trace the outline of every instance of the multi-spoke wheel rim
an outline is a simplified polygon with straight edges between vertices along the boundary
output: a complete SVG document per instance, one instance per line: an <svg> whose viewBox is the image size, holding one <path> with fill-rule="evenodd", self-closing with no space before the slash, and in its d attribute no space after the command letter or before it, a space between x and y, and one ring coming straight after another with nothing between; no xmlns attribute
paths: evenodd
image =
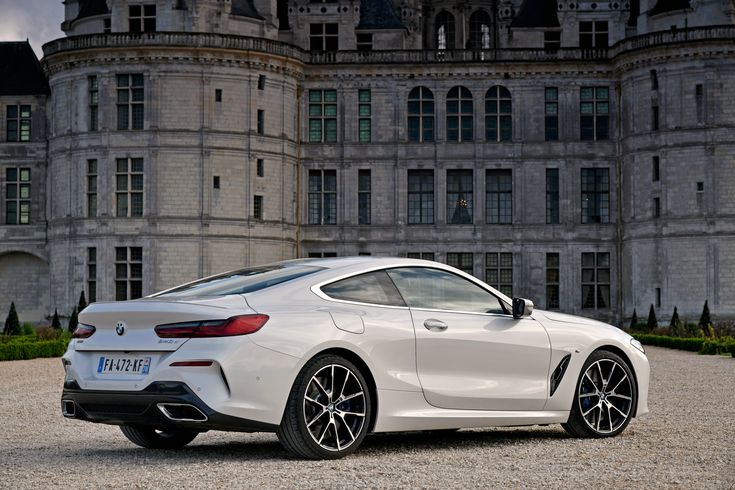
<svg viewBox="0 0 735 490"><path fill-rule="evenodd" d="M303 410L304 421L311 437L318 445L327 450L334 451L341 451L351 446L359 436L365 423L366 415L366 401L364 389L362 384L353 371L346 367L338 364L331 364L322 368L309 380L304 397Z"/></svg>
<svg viewBox="0 0 735 490"><path fill-rule="evenodd" d="M600 359L589 366L585 372L579 384L578 397L580 411L584 420L590 428L601 434L610 434L621 428L628 420L631 412L633 393L633 386L631 380L626 371L619 363L610 359Z"/></svg>

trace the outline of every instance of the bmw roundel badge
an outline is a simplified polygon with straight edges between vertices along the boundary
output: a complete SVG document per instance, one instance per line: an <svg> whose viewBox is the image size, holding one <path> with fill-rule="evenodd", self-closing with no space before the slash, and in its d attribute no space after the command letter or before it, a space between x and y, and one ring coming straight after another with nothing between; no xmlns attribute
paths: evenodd
<svg viewBox="0 0 735 490"><path fill-rule="evenodd" d="M125 324L122 322L117 322L116 329L116 333L120 336L122 336L125 332Z"/></svg>

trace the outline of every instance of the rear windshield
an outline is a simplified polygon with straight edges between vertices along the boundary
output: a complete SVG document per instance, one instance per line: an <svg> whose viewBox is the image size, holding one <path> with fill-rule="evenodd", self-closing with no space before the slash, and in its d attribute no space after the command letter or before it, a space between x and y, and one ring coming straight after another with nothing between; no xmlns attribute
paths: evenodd
<svg viewBox="0 0 735 490"><path fill-rule="evenodd" d="M152 296L157 297L217 296L249 293L260 290L292 280L323 270L323 268L313 266L277 264L234 271L207 278L169 290Z"/></svg>

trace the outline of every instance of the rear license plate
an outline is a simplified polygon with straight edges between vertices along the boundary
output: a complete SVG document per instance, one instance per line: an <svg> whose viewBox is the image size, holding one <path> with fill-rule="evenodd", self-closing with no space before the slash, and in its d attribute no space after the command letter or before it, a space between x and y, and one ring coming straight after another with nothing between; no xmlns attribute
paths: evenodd
<svg viewBox="0 0 735 490"><path fill-rule="evenodd" d="M123 356L103 356L99 358L97 369L97 374L132 374L145 375L149 373L151 361L151 357Z"/></svg>

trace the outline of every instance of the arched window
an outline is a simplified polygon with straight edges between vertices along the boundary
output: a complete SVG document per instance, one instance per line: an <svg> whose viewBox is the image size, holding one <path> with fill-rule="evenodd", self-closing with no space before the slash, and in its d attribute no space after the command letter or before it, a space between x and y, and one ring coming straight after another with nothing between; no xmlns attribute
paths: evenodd
<svg viewBox="0 0 735 490"><path fill-rule="evenodd" d="M451 88L447 96L446 109L447 141L471 141L473 138L473 104L472 95L466 87L459 86Z"/></svg>
<svg viewBox="0 0 735 490"><path fill-rule="evenodd" d="M411 90L408 97L408 140L417 142L434 141L434 97L432 92L428 88L421 86Z"/></svg>
<svg viewBox="0 0 735 490"><path fill-rule="evenodd" d="M485 108L486 140L491 141L512 141L512 105L511 94L507 88L500 86L493 86L487 91L485 101Z"/></svg>
<svg viewBox="0 0 735 490"><path fill-rule="evenodd" d="M440 50L450 49L449 50L455 49L455 23L453 15L446 11L442 11L437 16L435 21L436 43L436 48Z"/></svg>
<svg viewBox="0 0 735 490"><path fill-rule="evenodd" d="M470 17L470 49L490 49L491 45L491 39L490 30L491 20L489 14L483 10L476 10Z"/></svg>

